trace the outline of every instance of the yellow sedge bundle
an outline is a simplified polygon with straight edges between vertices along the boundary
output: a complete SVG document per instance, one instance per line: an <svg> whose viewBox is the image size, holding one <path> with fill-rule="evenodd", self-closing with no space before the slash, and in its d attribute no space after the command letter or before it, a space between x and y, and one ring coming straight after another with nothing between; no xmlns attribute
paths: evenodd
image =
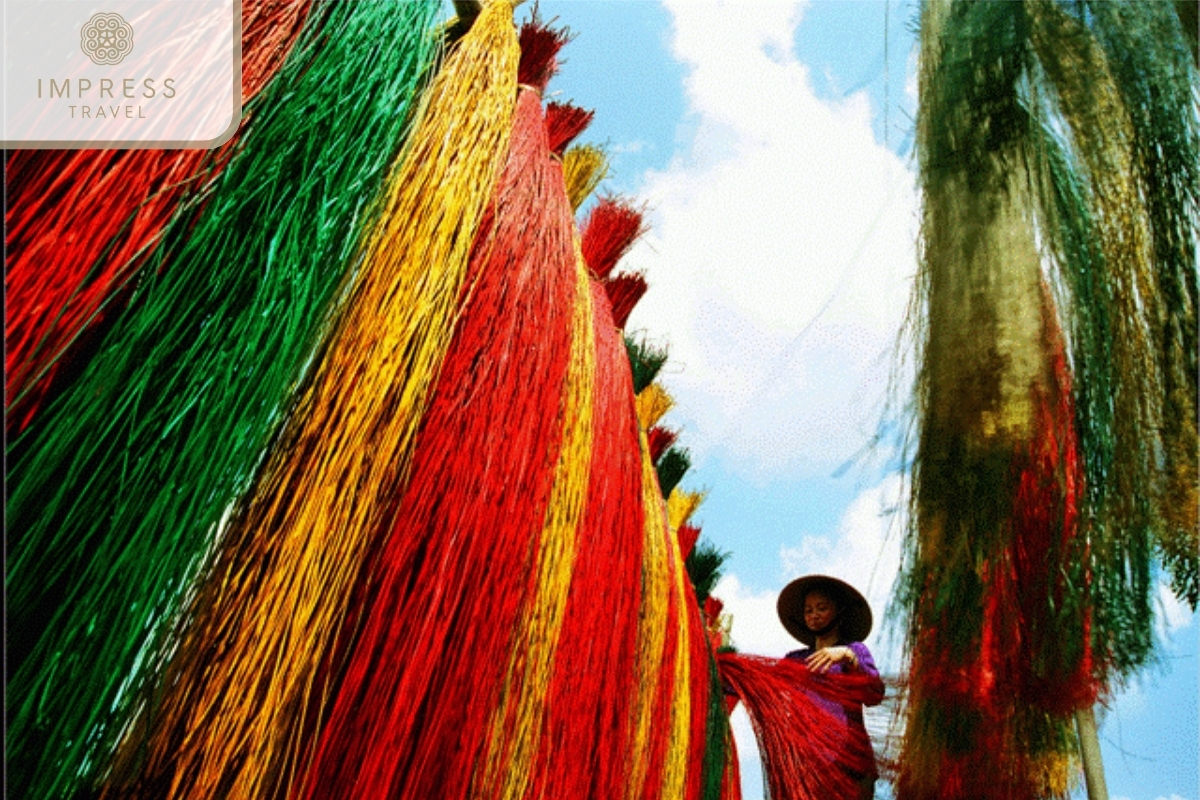
<svg viewBox="0 0 1200 800"><path fill-rule="evenodd" d="M662 788L656 796L668 800L685 800L689 787L700 775L688 773L693 764L692 749L705 746L704 737L693 733L703 733L703 722L699 731L693 731L693 706L705 704L706 696L693 696L692 670L693 666L692 627L694 622L697 634L704 629L698 622L698 611L677 539L670 528L663 530L667 537L663 553L668 560L671 579L672 602L674 606L674 662L668 702L669 717L668 742L663 771Z"/></svg>
<svg viewBox="0 0 1200 800"><path fill-rule="evenodd" d="M567 192L573 210L577 211L582 204L595 190L608 174L608 161L602 149L591 145L579 145L568 148L563 159L563 171Z"/></svg>
<svg viewBox="0 0 1200 800"><path fill-rule="evenodd" d="M647 796L675 797L682 788L681 769L686 771L688 720L690 713L686 691L687 664L686 632L680 622L685 619L680 602L679 585L682 563L667 524L666 511L643 429L640 436L642 456L642 499L644 511L644 541L642 559L642 606L637 634L636 693L632 710L632 736L628 752L629 767L626 799ZM666 397L660 389L655 395Z"/></svg>
<svg viewBox="0 0 1200 800"><path fill-rule="evenodd" d="M672 491L667 500L667 511L669 523L672 530L677 530L687 523L696 510L703 502L706 496L706 492L685 492L677 488Z"/></svg>
<svg viewBox="0 0 1200 800"><path fill-rule="evenodd" d="M652 383L636 395L636 401L637 415L641 426L644 431L649 431L674 405L674 399L658 383ZM643 445L648 453L648 442Z"/></svg>

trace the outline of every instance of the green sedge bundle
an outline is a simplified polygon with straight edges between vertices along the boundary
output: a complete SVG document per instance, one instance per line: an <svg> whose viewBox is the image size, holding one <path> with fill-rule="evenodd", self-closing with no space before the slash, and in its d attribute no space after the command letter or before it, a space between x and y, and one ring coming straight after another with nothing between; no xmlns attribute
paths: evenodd
<svg viewBox="0 0 1200 800"><path fill-rule="evenodd" d="M376 191L405 134L407 113L437 50L429 31L437 4L320 4L309 14L304 31L280 72L253 103L241 146L205 196L201 215L181 215L168 228L125 312L106 334L77 380L8 448L8 746L10 790L24 797L58 796L104 776L110 750L126 733L174 647L169 633L222 529L230 505L247 489L317 348L342 284L352 270L359 232L377 215Z"/></svg>

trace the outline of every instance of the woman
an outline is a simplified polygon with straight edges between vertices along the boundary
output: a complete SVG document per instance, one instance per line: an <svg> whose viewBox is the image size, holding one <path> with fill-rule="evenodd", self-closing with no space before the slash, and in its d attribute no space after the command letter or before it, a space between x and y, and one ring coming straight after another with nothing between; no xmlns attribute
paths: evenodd
<svg viewBox="0 0 1200 800"><path fill-rule="evenodd" d="M781 591L777 604L778 615L786 630L806 647L788 653L784 658L804 662L813 673L835 675L859 675L866 679L867 692L856 692L859 701L838 701L826 696L816 696L847 729L849 750L869 755L870 763L865 771L850 771L859 789L858 800L872 800L877 772L869 738L863 722L862 704L876 705L883 700L884 687L870 652L862 642L870 632L873 620L869 605L860 593L844 581L826 575L810 575L794 580Z"/></svg>

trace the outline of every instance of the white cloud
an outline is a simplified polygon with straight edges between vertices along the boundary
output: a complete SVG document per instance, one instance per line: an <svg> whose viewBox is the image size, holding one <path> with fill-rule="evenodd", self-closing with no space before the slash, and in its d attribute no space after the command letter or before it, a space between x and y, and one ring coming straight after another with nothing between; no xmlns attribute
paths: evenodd
<svg viewBox="0 0 1200 800"><path fill-rule="evenodd" d="M1194 612L1172 592L1168 583L1159 583L1157 598L1159 609L1159 613L1156 618L1159 637L1168 639L1177 632L1189 628L1195 616Z"/></svg>
<svg viewBox="0 0 1200 800"><path fill-rule="evenodd" d="M629 142L606 145L606 149L609 154L628 153L639 153L652 146L647 141L639 140Z"/></svg>
<svg viewBox="0 0 1200 800"><path fill-rule="evenodd" d="M688 432L689 446L700 459L719 447L736 469L751 476L790 471L828 471L859 449L874 431L885 389L890 353L906 306L914 256L916 202L912 175L896 156L875 141L865 93L832 105L816 98L805 66L795 59L790 47L804 6L799 3L731 3L666 0L674 19L674 53L690 70L685 84L695 135L666 171L649 173L639 194L651 205L651 232L625 259L626 268L644 270L652 288L635 310L629 328L648 330L670 345L671 361L664 382L675 395Z"/></svg>
<svg viewBox="0 0 1200 800"><path fill-rule="evenodd" d="M909 55L904 88L904 94L910 108L916 108L918 104L919 94L919 52L915 47Z"/></svg>
<svg viewBox="0 0 1200 800"><path fill-rule="evenodd" d="M898 475L891 475L877 485L861 492L848 506L840 522L836 542L825 537L805 536L796 547L782 549L781 556L789 579L810 573L829 574L847 581L860 590L867 599L874 613L875 626L868 640L878 663L885 672L895 673L900 667L900 641L892 642L884 634L883 619L900 566L901 545L905 521L906 482Z"/></svg>

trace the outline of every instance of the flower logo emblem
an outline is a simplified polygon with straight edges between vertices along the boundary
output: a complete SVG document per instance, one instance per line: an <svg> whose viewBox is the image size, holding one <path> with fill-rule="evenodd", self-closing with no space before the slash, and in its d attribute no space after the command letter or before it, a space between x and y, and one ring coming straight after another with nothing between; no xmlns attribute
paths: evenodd
<svg viewBox="0 0 1200 800"><path fill-rule="evenodd" d="M96 65L112 65L120 63L133 49L133 29L118 13L96 13L81 29L81 48Z"/></svg>

